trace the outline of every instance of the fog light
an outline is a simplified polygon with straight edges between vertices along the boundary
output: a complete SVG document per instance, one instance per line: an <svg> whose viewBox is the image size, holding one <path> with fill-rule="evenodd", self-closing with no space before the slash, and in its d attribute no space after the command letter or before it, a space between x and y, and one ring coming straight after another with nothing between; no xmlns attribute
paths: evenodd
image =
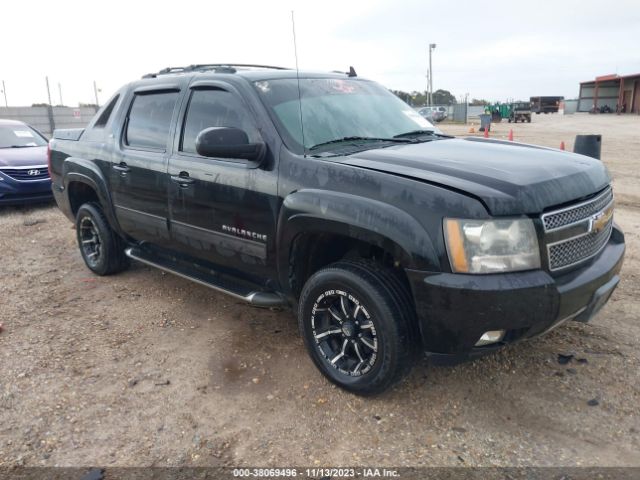
<svg viewBox="0 0 640 480"><path fill-rule="evenodd" d="M488 331L483 334L475 345L476 346L482 346L491 344L499 342L504 338L506 331L504 330L497 330L495 331Z"/></svg>

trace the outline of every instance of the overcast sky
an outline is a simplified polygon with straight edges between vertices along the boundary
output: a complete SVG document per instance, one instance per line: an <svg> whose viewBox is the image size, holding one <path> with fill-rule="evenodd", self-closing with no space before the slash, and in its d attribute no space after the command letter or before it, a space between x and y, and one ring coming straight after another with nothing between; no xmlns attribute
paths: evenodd
<svg viewBox="0 0 640 480"><path fill-rule="evenodd" d="M124 83L167 66L224 62L255 63L295 66L290 11L295 10L300 69L325 70L356 68L359 75L378 81L387 87L406 91L426 89L427 44L437 43L433 58L434 89L446 88L456 95L496 100L523 99L535 95L563 95L568 98L577 97L579 82L607 73L627 74L640 72L640 2L636 0L597 1L585 0L475 1L349 0L285 1L217 1L62 0L3 0L0 4L0 80L4 80L10 107L47 101L45 75L49 77L53 104L59 103L59 83L65 105L94 102L93 80L97 80L101 104Z"/></svg>

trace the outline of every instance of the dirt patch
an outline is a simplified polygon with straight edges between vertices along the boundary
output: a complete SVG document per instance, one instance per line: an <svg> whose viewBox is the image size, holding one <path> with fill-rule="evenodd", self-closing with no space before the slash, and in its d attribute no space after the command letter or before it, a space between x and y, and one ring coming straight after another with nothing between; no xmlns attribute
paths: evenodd
<svg viewBox="0 0 640 480"><path fill-rule="evenodd" d="M0 335L0 465L126 466L204 465L392 465L396 466L525 465L640 465L640 323L639 235L640 229L640 197L637 191L640 117L574 115L570 117L535 115L531 124L497 125L492 134L506 137L513 127L516 140L552 146L564 140L569 150L576 133L603 133L603 159L614 176L618 207L615 218L626 232L628 250L620 286L605 309L589 325L571 323L539 339L519 344L488 358L451 368L435 368L419 363L409 378L383 396L362 400L332 386L315 370L302 345L293 315L288 311L256 309L187 281L138 264L126 272L107 278L92 276L82 263L70 223L53 205L0 210L0 322L5 326ZM443 125L445 132L464 134L469 127ZM561 365L558 355L574 356Z"/></svg>

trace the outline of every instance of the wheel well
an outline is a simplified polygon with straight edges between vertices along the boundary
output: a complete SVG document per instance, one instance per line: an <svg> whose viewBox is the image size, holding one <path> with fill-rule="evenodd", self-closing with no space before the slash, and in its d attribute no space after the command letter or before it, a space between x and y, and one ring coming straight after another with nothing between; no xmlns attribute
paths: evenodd
<svg viewBox="0 0 640 480"><path fill-rule="evenodd" d="M96 191L92 187L85 183L79 182L73 182L68 185L68 193L69 201L73 215L75 216L81 205L88 202L99 202L99 198Z"/></svg>
<svg viewBox="0 0 640 480"><path fill-rule="evenodd" d="M343 259L365 259L372 260L395 271L404 285L409 289L409 283L405 272L400 266L399 256L380 246L350 237L336 234L318 233L304 233L297 236L292 243L289 259L289 287L297 300L307 279L316 272L328 265Z"/></svg>

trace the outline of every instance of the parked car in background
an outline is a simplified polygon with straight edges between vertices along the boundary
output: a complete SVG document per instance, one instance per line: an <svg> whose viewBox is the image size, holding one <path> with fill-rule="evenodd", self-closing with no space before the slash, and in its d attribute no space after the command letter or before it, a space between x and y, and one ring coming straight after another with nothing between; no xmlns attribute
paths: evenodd
<svg viewBox="0 0 640 480"><path fill-rule="evenodd" d="M439 107L424 107L419 109L418 108L418 113L431 122L440 122L446 118L445 113L439 110Z"/></svg>
<svg viewBox="0 0 640 480"><path fill-rule="evenodd" d="M0 205L32 203L52 200L51 183L47 165L47 138L35 129L20 121L0 119Z"/></svg>
<svg viewBox="0 0 640 480"><path fill-rule="evenodd" d="M447 107L443 106L436 106L438 107L433 107L435 108L440 112L442 113L443 118L442 118L443 120L447 118L448 116L448 111Z"/></svg>

